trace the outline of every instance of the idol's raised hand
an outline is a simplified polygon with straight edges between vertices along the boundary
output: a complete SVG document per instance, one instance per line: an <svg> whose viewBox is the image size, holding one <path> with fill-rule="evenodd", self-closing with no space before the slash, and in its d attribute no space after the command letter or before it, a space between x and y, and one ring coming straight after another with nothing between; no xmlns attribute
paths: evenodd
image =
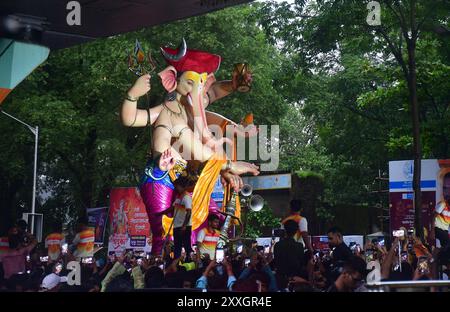
<svg viewBox="0 0 450 312"><path fill-rule="evenodd" d="M259 171L259 167L253 164L241 161L236 161L231 163L231 165L230 172L236 175L241 175L246 173L250 173L256 176L260 173Z"/></svg>
<svg viewBox="0 0 450 312"><path fill-rule="evenodd" d="M247 72L242 73L242 77L239 72L233 71L232 78L232 82L233 90L237 90L239 86L240 79L245 85L250 86L253 80L253 75L251 71L249 70L245 71Z"/></svg>
<svg viewBox="0 0 450 312"><path fill-rule="evenodd" d="M132 87L128 92L128 95L134 98L138 98L144 95L150 91L151 89L150 79L151 77L149 74L145 74L138 78Z"/></svg>

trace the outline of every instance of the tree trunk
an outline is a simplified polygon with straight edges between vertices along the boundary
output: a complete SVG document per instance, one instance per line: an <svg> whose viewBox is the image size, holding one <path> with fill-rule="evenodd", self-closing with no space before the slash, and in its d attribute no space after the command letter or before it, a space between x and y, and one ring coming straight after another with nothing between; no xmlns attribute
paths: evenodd
<svg viewBox="0 0 450 312"><path fill-rule="evenodd" d="M416 85L416 78L415 67L414 70L411 70L410 93L410 102L411 108L413 127L413 154L414 158L413 181L414 199L415 219L415 223L416 235L422 239L424 239L423 232L422 219L421 221L422 213L422 203L420 181L421 183L421 152L420 131L418 111L418 105Z"/></svg>
<svg viewBox="0 0 450 312"><path fill-rule="evenodd" d="M417 38L418 38L418 31L416 28L416 14L415 9L416 1L410 1L410 14L411 38L407 44L408 52L409 78L408 77L409 99L411 108L413 131L413 154L414 158L413 181L414 200L415 224L416 235L424 241L424 237L422 221L422 212L421 181L421 153L420 130L419 111L417 93L417 78L415 54Z"/></svg>

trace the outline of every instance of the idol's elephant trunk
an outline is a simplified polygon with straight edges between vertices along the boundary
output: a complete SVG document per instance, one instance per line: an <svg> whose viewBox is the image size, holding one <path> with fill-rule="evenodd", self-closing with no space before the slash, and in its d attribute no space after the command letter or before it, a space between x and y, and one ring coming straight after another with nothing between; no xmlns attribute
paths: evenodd
<svg viewBox="0 0 450 312"><path fill-rule="evenodd" d="M204 98L205 96L205 90L206 76L201 74L200 74L194 82L192 92L188 93L186 97L192 112L193 118L194 132L203 142L203 138L209 137L209 132L206 118Z"/></svg>

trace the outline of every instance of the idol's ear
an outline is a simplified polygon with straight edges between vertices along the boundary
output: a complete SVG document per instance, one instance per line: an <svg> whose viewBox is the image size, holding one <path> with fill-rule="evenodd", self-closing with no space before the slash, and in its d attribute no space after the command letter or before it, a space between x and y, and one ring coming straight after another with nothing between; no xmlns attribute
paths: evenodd
<svg viewBox="0 0 450 312"><path fill-rule="evenodd" d="M176 77L177 79L177 73L176 69L172 66L169 66L157 74L160 76L163 87L170 93L177 89L177 82Z"/></svg>
<svg viewBox="0 0 450 312"><path fill-rule="evenodd" d="M215 81L216 83L216 81L215 77L213 73L210 73L207 77L207 81L206 81L204 89L205 89L205 92L208 92L211 86Z"/></svg>

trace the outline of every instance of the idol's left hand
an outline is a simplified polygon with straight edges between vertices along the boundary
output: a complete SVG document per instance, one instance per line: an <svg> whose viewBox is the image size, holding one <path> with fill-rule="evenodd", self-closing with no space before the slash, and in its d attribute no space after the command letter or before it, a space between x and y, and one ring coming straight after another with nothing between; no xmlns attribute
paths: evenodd
<svg viewBox="0 0 450 312"><path fill-rule="evenodd" d="M224 187L225 187L229 184L236 192L239 192L243 186L243 181L241 177L232 173L228 171L222 171L221 174L221 182Z"/></svg>

